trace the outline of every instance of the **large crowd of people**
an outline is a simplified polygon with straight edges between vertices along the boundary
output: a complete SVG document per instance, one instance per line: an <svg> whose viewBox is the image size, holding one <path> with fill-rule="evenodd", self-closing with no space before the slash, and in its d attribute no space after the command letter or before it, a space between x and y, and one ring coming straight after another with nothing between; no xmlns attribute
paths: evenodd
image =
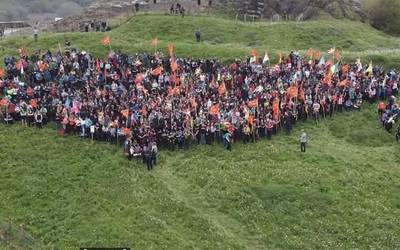
<svg viewBox="0 0 400 250"><path fill-rule="evenodd" d="M88 138L120 144L128 158L141 157L150 170L156 163L158 148L183 149L199 144L221 143L230 151L233 141L254 142L262 138L270 139L280 129L289 134L296 121L310 119L318 123L321 118L329 117L344 110L359 109L363 99L371 103L395 95L398 90L398 74L394 71L386 71L371 64L363 66L359 59L355 64L334 63L340 59L338 52L328 60L318 52L309 50L303 58L298 52L292 52L286 57L280 56L278 65L270 65L268 57L258 58L255 51L245 60L236 60L227 66L217 59L176 58L170 47L168 56L158 52L154 54L138 54L130 56L120 52L111 52L106 59L96 58L84 51L67 48L64 52L38 51L30 55L20 48L20 57L8 57L4 59L5 68L0 73L0 93L2 114L6 123L20 123L24 126L41 126L50 121L55 121L60 135L73 134Z"/></svg>

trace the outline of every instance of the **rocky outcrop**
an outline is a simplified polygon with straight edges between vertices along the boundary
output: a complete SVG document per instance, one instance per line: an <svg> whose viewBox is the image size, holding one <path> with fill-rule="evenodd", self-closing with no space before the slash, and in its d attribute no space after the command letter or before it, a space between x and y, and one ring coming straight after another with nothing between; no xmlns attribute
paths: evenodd
<svg viewBox="0 0 400 250"><path fill-rule="evenodd" d="M355 16L365 18L366 16L362 8L362 4L360 0L235 0L235 6L237 14L242 18L254 15L258 18L267 18L267 19L279 16L284 19L295 20L302 20L309 19L318 14L318 12L322 10L330 14L335 17L339 17L354 18Z"/></svg>

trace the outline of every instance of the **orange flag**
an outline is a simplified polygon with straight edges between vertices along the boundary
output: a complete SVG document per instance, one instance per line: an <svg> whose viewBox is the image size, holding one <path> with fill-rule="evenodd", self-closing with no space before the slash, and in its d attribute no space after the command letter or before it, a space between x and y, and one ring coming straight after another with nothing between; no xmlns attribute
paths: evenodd
<svg viewBox="0 0 400 250"><path fill-rule="evenodd" d="M333 76L331 69L330 71L330 67L328 71L328 72L323 79L322 82L323 83L329 86L331 85L332 78L332 74Z"/></svg>
<svg viewBox="0 0 400 250"><path fill-rule="evenodd" d="M130 136L131 132L130 128L124 127L122 130L124 135L126 136Z"/></svg>
<svg viewBox="0 0 400 250"><path fill-rule="evenodd" d="M171 66L171 71L173 72L177 72L176 71L178 67L176 60L173 56L171 62L170 68Z"/></svg>
<svg viewBox="0 0 400 250"><path fill-rule="evenodd" d="M26 92L28 96L28 97L32 97L33 95L33 89L29 86L26 91Z"/></svg>
<svg viewBox="0 0 400 250"><path fill-rule="evenodd" d="M125 118L128 118L129 114L129 109L125 109L120 112Z"/></svg>
<svg viewBox="0 0 400 250"><path fill-rule="evenodd" d="M345 64L343 65L342 66L342 72L346 74L348 73L350 69L349 64Z"/></svg>
<svg viewBox="0 0 400 250"><path fill-rule="evenodd" d="M0 102L0 106L7 106L8 105L8 101L5 97L1 99Z"/></svg>
<svg viewBox="0 0 400 250"><path fill-rule="evenodd" d="M168 96L177 95L181 94L180 93L180 91L179 87L174 87L176 88L170 88L168 91Z"/></svg>
<svg viewBox="0 0 400 250"><path fill-rule="evenodd" d="M258 106L258 99L255 99L248 102L248 107L253 108Z"/></svg>
<svg viewBox="0 0 400 250"><path fill-rule="evenodd" d="M212 106L209 108L209 113L212 115L218 115L219 113L219 104L216 104Z"/></svg>
<svg viewBox="0 0 400 250"><path fill-rule="evenodd" d="M191 105L193 108L197 108L197 103L195 98L192 98L190 101Z"/></svg>
<svg viewBox="0 0 400 250"><path fill-rule="evenodd" d="M140 73L138 73L135 78L134 82L136 83L134 84L139 84L143 81L144 77L144 75Z"/></svg>
<svg viewBox="0 0 400 250"><path fill-rule="evenodd" d="M33 108L36 108L37 106L37 100L35 99L31 99L29 103Z"/></svg>
<svg viewBox="0 0 400 250"><path fill-rule="evenodd" d="M211 88L216 88L216 84L214 75L212 75L212 78L209 85Z"/></svg>
<svg viewBox="0 0 400 250"><path fill-rule="evenodd" d="M277 98L275 98L272 105L272 108L274 115L278 115L280 113L279 110L280 112L279 107L279 99Z"/></svg>
<svg viewBox="0 0 400 250"><path fill-rule="evenodd" d="M223 80L220 86L219 85L218 92L220 96L221 94L221 96L225 94L226 90L225 82Z"/></svg>
<svg viewBox="0 0 400 250"><path fill-rule="evenodd" d="M315 52L312 48L310 48L306 51L305 55L311 58L312 58Z"/></svg>
<svg viewBox="0 0 400 250"><path fill-rule="evenodd" d="M148 107L144 106L140 109L140 112L144 117L147 113L147 108Z"/></svg>
<svg viewBox="0 0 400 250"><path fill-rule="evenodd" d="M314 53L313 58L317 60L319 60L321 57L321 52L319 51L314 51Z"/></svg>
<svg viewBox="0 0 400 250"><path fill-rule="evenodd" d="M257 50L256 49L252 49L250 55L254 57L257 57Z"/></svg>
<svg viewBox="0 0 400 250"><path fill-rule="evenodd" d="M155 69L151 71L151 75L155 76L159 76L162 72L163 68L160 66Z"/></svg>
<svg viewBox="0 0 400 250"><path fill-rule="evenodd" d="M253 58L254 56L255 62L257 65L258 63L257 50L256 49L252 49L251 53L250 54Z"/></svg>
<svg viewBox="0 0 400 250"><path fill-rule="evenodd" d="M158 38L157 37L151 40L151 46L156 47L157 47L158 43Z"/></svg>
<svg viewBox="0 0 400 250"><path fill-rule="evenodd" d="M348 79L347 78L339 82L339 86L342 87L348 86L347 85L348 83Z"/></svg>
<svg viewBox="0 0 400 250"><path fill-rule="evenodd" d="M26 49L22 47L19 49L19 53L20 57L24 57L26 54Z"/></svg>
<svg viewBox="0 0 400 250"><path fill-rule="evenodd" d="M336 49L335 54L336 60L339 61L340 61L341 57L340 51Z"/></svg>
<svg viewBox="0 0 400 250"><path fill-rule="evenodd" d="M0 68L0 77L4 77L5 76L5 72L3 68Z"/></svg>
<svg viewBox="0 0 400 250"><path fill-rule="evenodd" d="M278 54L279 62L280 63L282 63L283 57L281 50Z"/></svg>
<svg viewBox="0 0 400 250"><path fill-rule="evenodd" d="M105 37L101 39L101 44L104 45L110 45L110 37L109 36L105 36Z"/></svg>
<svg viewBox="0 0 400 250"><path fill-rule="evenodd" d="M294 86L289 87L287 90L288 95L292 98L297 97L298 93L298 89L296 85L292 85Z"/></svg>
<svg viewBox="0 0 400 250"><path fill-rule="evenodd" d="M172 43L168 43L168 46L167 47L169 56L172 57L173 55L173 48L174 50L173 45Z"/></svg>
<svg viewBox="0 0 400 250"><path fill-rule="evenodd" d="M254 121L254 116L250 115L249 116L247 119L247 120L249 123L249 124L253 125Z"/></svg>
<svg viewBox="0 0 400 250"><path fill-rule="evenodd" d="M298 97L299 100L305 100L305 92L303 86L301 86Z"/></svg>
<svg viewBox="0 0 400 250"><path fill-rule="evenodd" d="M98 58L96 61L96 71L99 72L100 72L100 64Z"/></svg>
<svg viewBox="0 0 400 250"><path fill-rule="evenodd" d="M21 59L16 63L16 67L19 72L23 66L23 64L21 60Z"/></svg>

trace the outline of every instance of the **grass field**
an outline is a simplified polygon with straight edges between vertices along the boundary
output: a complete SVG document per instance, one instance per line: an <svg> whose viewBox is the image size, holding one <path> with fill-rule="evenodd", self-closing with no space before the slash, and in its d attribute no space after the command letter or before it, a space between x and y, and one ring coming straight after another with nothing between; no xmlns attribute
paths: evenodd
<svg viewBox="0 0 400 250"><path fill-rule="evenodd" d="M73 137L59 138L53 128L38 129L0 126L1 169L0 182L0 203L2 220L11 218L15 224L23 223L37 245L60 248L86 246L130 246L136 249L249 249L284 248L288 249L333 248L371 248L400 249L400 184L399 146L395 144L393 137L382 130L372 109L368 108L360 112L346 113L316 125L310 122L297 125L293 134L289 136L281 134L270 141L263 140L259 143L246 145L236 143L232 152L227 152L220 146L201 146L187 151L161 152L161 159L155 171L148 172L141 163L127 161L116 146L99 143L92 144L88 141ZM300 154L297 141L300 128L305 128L311 139L307 154Z"/></svg>
<svg viewBox="0 0 400 250"><path fill-rule="evenodd" d="M273 24L267 23L250 23L236 22L232 20L208 16L188 16L184 18L165 15L149 15L143 14L131 18L128 22L112 30L110 34L113 49L133 53L145 51L153 52L153 48L150 45L150 40L156 36L160 41L159 48L165 51L166 45L170 42L174 42L176 54L201 58L218 57L225 61L229 61L247 56L252 48L257 48L262 56L265 50L269 51L271 60L277 61L277 54L280 50L287 54L292 50L299 50L304 51L311 47L325 52L330 48L334 46L341 50L345 59L353 60L359 56L366 61L372 60L376 63L383 64L388 67L400 67L400 38L395 38L374 29L368 25L353 21L329 19L297 23L293 22L277 23ZM106 56L109 47L100 45L100 39L106 35L102 33L68 33L52 34L42 34L38 42L34 43L33 37L17 37L0 41L0 56L13 54L17 56L18 48L25 46L30 51L39 48L51 48L58 51L58 41L62 44L66 37L72 41L72 45L80 49L88 51L98 56ZM194 33L198 28L202 31L203 42L199 44L195 42Z"/></svg>
<svg viewBox="0 0 400 250"><path fill-rule="evenodd" d="M128 162L122 154L122 150L113 145L94 143L74 137L59 138L51 126L42 130L0 125L0 248L6 247L1 237L4 232L4 222L10 219L14 228L23 223L30 240L23 240L16 234L11 244L15 248L74 248L82 246L127 246L137 249L301 249L329 248L338 249L358 248L400 249L400 145L395 144L393 136L386 133L378 124L374 106L366 105L361 112L344 113L316 125L311 122L297 124L292 136L280 134L271 141L264 140L256 144L235 143L232 152L224 151L220 145L202 146L186 151L161 151L159 164L154 171L148 172L140 162ZM110 32L113 49L121 49L131 53L144 50L150 51L149 40L157 35L163 49L169 41L174 42L176 54L197 57L219 57L227 61L236 57L243 57L255 46L261 51L268 49L271 55L279 50L304 49L311 47L325 51L334 45L343 50L344 56L351 59L361 54L365 60L371 59L388 67L400 67L399 38L390 37L363 24L347 21L325 20L300 23L261 24L257 23L246 24L213 17L172 17L160 15L140 15ZM13 38L0 41L0 56L17 53L19 47L26 46L30 52L35 48L58 48L57 42L69 38L76 47L104 56L108 50L99 44L102 33L70 33L66 34L44 34L36 45L31 38ZM311 138L307 154L301 154L297 142L300 128L305 128ZM204 41L200 44L194 43L193 32L198 26L203 30Z"/></svg>

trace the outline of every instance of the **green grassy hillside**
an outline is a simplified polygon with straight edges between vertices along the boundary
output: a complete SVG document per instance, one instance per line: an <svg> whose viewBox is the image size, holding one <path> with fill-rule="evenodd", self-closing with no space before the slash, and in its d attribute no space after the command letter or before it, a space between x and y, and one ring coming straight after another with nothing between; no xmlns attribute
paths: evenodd
<svg viewBox="0 0 400 250"><path fill-rule="evenodd" d="M326 52L330 47L335 46L343 51L343 56L350 61L359 56L366 60L370 60L390 66L400 66L400 39L389 36L372 28L368 25L357 22L343 20L327 19L300 23L290 22L273 24L267 23L245 23L232 20L208 16L189 16L184 18L165 15L139 15L132 18L126 23L116 28L110 33L113 49L119 49L131 53L142 51L153 51L149 44L152 37L158 37L160 41L159 47L164 50L168 42L175 42L175 52L179 55L198 57L217 57L227 61L248 55L251 48L258 48L261 55L267 49L272 60L277 60L277 51L289 52L293 50L306 50L310 47ZM38 43L34 43L32 37L17 37L0 41L0 55L17 54L16 48L27 46L30 51L37 48L49 48L58 49L58 41L62 44L65 38L69 38L76 47L89 51L100 56L105 56L108 48L100 44L100 39L106 34L102 33L68 33L64 34L43 34ZM199 28L202 32L204 41L199 44L195 42L194 31Z"/></svg>
<svg viewBox="0 0 400 250"><path fill-rule="evenodd" d="M360 112L346 113L316 125L312 123L300 124L291 136L281 134L272 140L246 145L236 143L232 152L224 151L221 146L201 146L188 151L162 152L160 161L155 171L148 172L140 162L128 162L117 147L100 143L94 143L74 137L59 138L53 128L39 129L0 126L0 157L1 161L0 190L1 219L12 218L15 224L24 223L37 244L60 247L99 246L130 246L136 249L250 249L371 248L396 249L400 247L400 184L399 146L394 144L394 139L381 128L372 109L366 109ZM300 128L305 128L311 138L310 147L306 154L300 154L297 141Z"/></svg>
<svg viewBox="0 0 400 250"><path fill-rule="evenodd" d="M82 246L127 246L137 249L293 249L328 248L334 249L367 248L400 249L400 166L399 145L395 144L393 136L384 132L377 120L374 106L365 106L361 112L344 113L317 125L311 122L298 124L292 135L279 134L270 141L263 140L256 144L234 143L233 153L223 150L221 145L201 146L185 151L161 151L159 166L149 173L140 162L128 162L116 146L71 137L59 138L54 128L48 127L42 130L0 125L0 248L4 247L4 222L11 219L13 225L25 224L30 240L14 239L13 248L76 248ZM400 67L399 39L388 36L363 24L347 21L325 20L300 23L282 23L278 24L244 23L213 17L174 17L159 15L139 15L110 33L113 48L129 52L150 51L149 40L156 35L163 50L168 42L174 42L176 54L197 57L219 57L226 61L247 55L252 47L270 51L271 59L277 51L304 50L311 47L325 51L334 45L343 50L344 57L351 60L358 56L391 66ZM37 45L29 36L0 40L0 56L17 53L19 47L26 46L30 52L37 48L56 48L68 37L75 47L103 56L108 52L99 42L105 33L68 33L64 34L42 34ZM308 153L301 154L297 143L300 128L305 128L311 139ZM199 44L194 42L193 31L200 27L205 41Z"/></svg>

